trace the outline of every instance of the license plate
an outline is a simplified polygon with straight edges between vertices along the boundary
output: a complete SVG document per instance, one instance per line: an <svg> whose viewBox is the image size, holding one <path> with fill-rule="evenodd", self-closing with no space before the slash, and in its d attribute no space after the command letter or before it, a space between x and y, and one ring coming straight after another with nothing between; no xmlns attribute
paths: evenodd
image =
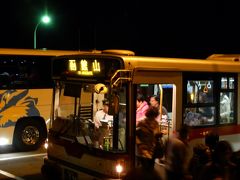
<svg viewBox="0 0 240 180"><path fill-rule="evenodd" d="M68 169L64 169L64 179L67 180L77 180L78 179L77 175L78 177L77 173Z"/></svg>

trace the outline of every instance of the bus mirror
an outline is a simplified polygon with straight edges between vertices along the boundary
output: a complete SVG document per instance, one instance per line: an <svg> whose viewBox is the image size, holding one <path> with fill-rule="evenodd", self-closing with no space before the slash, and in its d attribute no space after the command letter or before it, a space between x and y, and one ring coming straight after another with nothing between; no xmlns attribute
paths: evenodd
<svg viewBox="0 0 240 180"><path fill-rule="evenodd" d="M95 85L94 89L97 94L106 94L108 92L108 88L103 84L101 83L99 83Z"/></svg>
<svg viewBox="0 0 240 180"><path fill-rule="evenodd" d="M109 115L113 115L118 114L119 110L119 96L115 95L113 95L111 99L111 102L109 108Z"/></svg>

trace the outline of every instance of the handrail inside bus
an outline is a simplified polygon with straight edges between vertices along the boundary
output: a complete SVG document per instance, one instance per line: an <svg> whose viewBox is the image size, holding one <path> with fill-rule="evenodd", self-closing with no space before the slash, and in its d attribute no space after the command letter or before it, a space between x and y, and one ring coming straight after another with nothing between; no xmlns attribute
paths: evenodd
<svg viewBox="0 0 240 180"><path fill-rule="evenodd" d="M132 74L132 70L117 70L111 78L111 87L117 86L119 81L121 80L125 80L130 81L132 80L131 76ZM128 76L129 77L121 77L121 73L120 75L121 72L126 72ZM119 74L120 74L118 78L114 81L114 78Z"/></svg>

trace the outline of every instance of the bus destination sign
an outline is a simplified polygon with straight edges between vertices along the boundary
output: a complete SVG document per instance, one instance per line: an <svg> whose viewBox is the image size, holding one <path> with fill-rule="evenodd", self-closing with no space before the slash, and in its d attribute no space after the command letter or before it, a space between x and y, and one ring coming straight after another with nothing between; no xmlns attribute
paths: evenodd
<svg viewBox="0 0 240 180"><path fill-rule="evenodd" d="M101 72L101 66L100 62L95 59L96 60L90 61L89 61L85 59L76 60L74 59L69 59L68 62L68 67L70 72L75 73L79 75L88 76L92 76Z"/></svg>

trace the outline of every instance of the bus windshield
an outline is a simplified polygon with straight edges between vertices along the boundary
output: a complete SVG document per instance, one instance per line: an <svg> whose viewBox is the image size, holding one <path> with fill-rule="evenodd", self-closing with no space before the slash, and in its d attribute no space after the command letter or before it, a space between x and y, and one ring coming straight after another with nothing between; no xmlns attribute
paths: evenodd
<svg viewBox="0 0 240 180"><path fill-rule="evenodd" d="M110 85L106 83L79 83L79 84L61 81L57 81L55 86L54 105L54 116L51 131L56 132L63 138L68 139L79 144L107 151L111 151L124 152L126 149L126 138L125 134L126 124L126 88L122 86L121 92L118 93L119 99L119 111L117 114L113 115L108 112L111 105L110 92Z"/></svg>

